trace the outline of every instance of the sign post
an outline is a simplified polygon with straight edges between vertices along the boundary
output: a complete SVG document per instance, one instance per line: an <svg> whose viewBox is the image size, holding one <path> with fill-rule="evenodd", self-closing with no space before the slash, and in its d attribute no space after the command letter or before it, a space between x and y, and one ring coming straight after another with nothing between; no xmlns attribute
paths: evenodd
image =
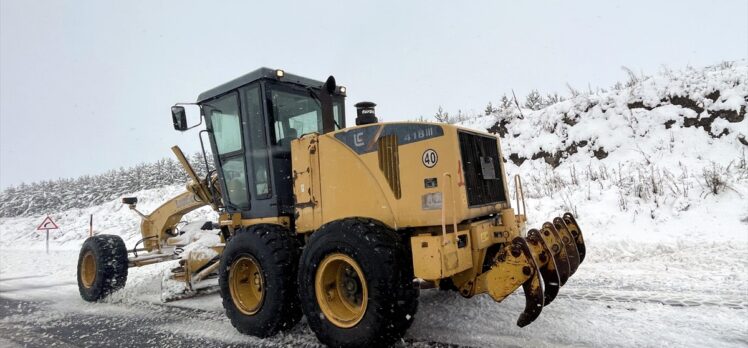
<svg viewBox="0 0 748 348"><path fill-rule="evenodd" d="M49 251L49 230L54 229L59 229L59 228L54 222L51 218L50 216L47 216L37 228L38 231L42 231L42 230L46 231L46 252L48 255Z"/></svg>

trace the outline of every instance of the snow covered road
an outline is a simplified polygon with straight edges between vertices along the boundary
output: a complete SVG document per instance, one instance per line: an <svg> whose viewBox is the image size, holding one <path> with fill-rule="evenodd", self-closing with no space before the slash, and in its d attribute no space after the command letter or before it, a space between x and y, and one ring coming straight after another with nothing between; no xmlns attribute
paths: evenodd
<svg viewBox="0 0 748 348"><path fill-rule="evenodd" d="M698 255L695 248L684 247L672 251L625 262L614 260L615 265L601 259L604 253L593 251L577 273L562 290L556 301L546 308L536 322L522 330L514 324L525 303L520 292L499 304L484 296L466 300L455 293L432 290L422 290L419 311L413 326L405 338L402 346L443 346L592 347L607 346L630 347L744 347L748 342L748 305L743 275L736 273L745 268L746 245L737 248L724 244L715 244ZM80 299L75 281L76 250L56 250L48 257L41 251L3 250L0 259L0 343L4 346L99 346L105 344L113 347L137 344L144 347L215 346L314 346L318 343L304 321L289 333L263 340L239 334L224 316L218 293L165 304L159 303L159 268L132 269L127 287L105 303L91 304ZM703 271L692 265L694 259L702 259L717 250L724 264L710 263ZM668 272L658 272L657 267L665 267L662 258L670 259ZM739 262L731 268L727 266L732 258ZM685 264L691 265L688 271L679 268ZM724 271L707 272L707 268Z"/></svg>

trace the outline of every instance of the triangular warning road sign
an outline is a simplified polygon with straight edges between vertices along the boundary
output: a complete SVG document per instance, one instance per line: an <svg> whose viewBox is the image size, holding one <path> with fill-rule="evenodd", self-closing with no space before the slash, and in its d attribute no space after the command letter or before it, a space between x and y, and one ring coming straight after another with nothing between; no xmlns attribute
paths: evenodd
<svg viewBox="0 0 748 348"><path fill-rule="evenodd" d="M59 228L49 216L47 216L37 228L37 230L42 230L59 229Z"/></svg>

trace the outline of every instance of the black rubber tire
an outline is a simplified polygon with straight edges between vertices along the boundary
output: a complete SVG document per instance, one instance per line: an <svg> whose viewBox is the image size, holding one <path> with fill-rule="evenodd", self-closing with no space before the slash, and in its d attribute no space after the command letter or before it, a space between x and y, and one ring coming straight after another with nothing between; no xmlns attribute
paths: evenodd
<svg viewBox="0 0 748 348"><path fill-rule="evenodd" d="M126 283L128 272L128 263L127 250L124 242L121 237L114 235L96 235L88 238L83 244L79 254L77 274L77 280L80 294L83 299L90 302L98 301L106 297L115 291L124 287ZM88 251L92 252L96 266L96 272L93 283L90 288L85 287L81 279L81 264L85 255Z"/></svg>
<svg viewBox="0 0 748 348"><path fill-rule="evenodd" d="M412 258L408 248L397 233L374 219L352 218L326 224L313 234L302 254L299 269L299 294L303 310L309 325L321 342L332 347L356 347L385 346L393 344L403 336L412 323L417 310L419 290L413 284ZM315 277L319 263L328 255L335 252L342 253L354 259L362 269L368 288L368 306L361 321L351 328L340 328L325 318L316 299L315 286Z"/></svg>
<svg viewBox="0 0 748 348"><path fill-rule="evenodd" d="M219 284L224 309L233 326L241 333L261 337L269 337L278 333L292 328L300 321L302 314L298 299L296 281L295 277L297 270L300 251L300 244L289 230L279 225L267 224L259 224L237 232L228 243L221 257L219 268ZM229 274L230 266L239 256L249 254L257 260L263 273L265 288L262 306L254 315L246 315L237 308L231 296L229 285Z"/></svg>

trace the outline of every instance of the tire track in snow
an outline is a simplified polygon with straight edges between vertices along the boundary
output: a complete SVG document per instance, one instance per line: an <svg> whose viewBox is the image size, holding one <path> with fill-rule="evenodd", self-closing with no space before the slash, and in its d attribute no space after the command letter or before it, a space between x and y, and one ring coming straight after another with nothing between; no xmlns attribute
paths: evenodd
<svg viewBox="0 0 748 348"><path fill-rule="evenodd" d="M558 297L580 300L605 301L612 302L629 302L652 303L678 307L690 307L707 306L722 307L734 309L748 309L748 303L743 298L727 295L716 295L712 296L696 295L684 295L668 294L664 296L661 294L640 292L634 293L629 293L620 291L578 290L564 291L563 288Z"/></svg>

